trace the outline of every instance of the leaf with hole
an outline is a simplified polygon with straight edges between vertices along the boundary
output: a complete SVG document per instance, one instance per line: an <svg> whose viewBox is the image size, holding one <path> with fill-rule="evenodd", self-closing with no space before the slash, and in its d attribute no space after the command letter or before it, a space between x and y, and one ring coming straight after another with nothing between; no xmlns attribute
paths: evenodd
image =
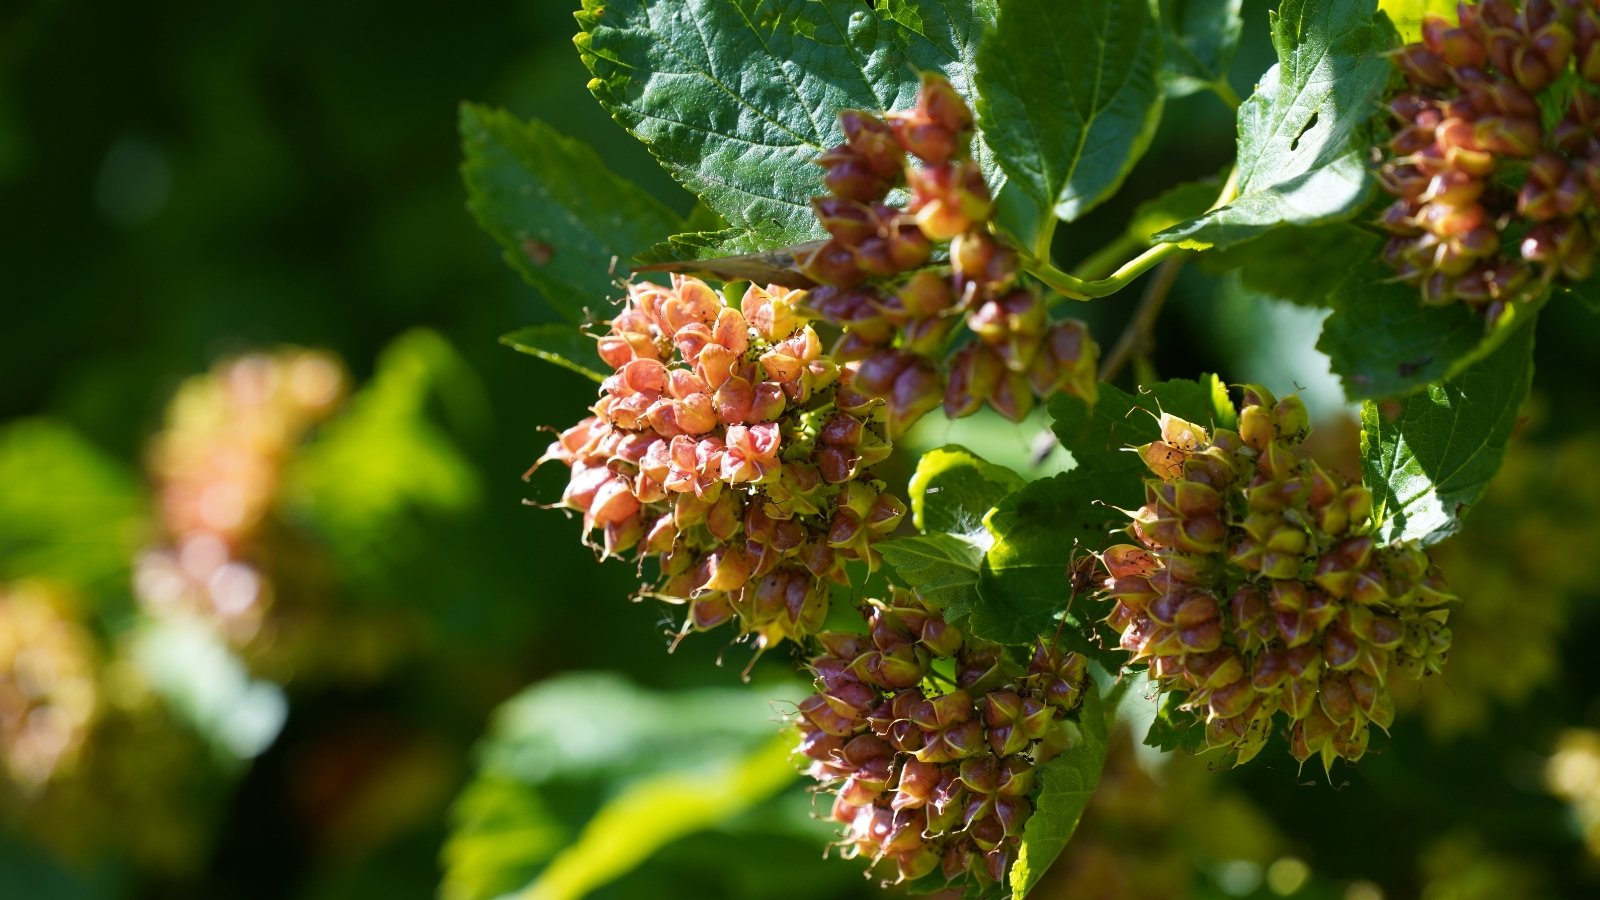
<svg viewBox="0 0 1600 900"><path fill-rule="evenodd" d="M1367 124L1381 106L1377 101L1393 70L1385 54L1397 40L1386 19L1375 14L1375 0L1284 0L1272 19L1272 37L1279 58L1238 111L1237 197L1226 205L1157 235L1163 241L1195 247L1236 245L1284 224L1306 225L1348 219L1358 214L1369 196L1372 183L1364 158L1370 141Z"/></svg>

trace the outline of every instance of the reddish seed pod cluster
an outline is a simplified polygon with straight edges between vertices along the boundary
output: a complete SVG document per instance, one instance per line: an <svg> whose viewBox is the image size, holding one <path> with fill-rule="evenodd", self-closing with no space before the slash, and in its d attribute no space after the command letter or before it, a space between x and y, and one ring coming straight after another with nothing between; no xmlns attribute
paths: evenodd
<svg viewBox="0 0 1600 900"><path fill-rule="evenodd" d="M898 592L887 602L867 601L867 634L831 632L817 635L823 652L810 661L818 691L800 704L800 749L811 775L834 795L831 816L844 827L845 853L892 863L899 880L909 881L940 873L947 881L1005 884L1037 786L1036 769L1059 721L1079 705L1087 678L1084 658L1040 642L1026 666L1008 657L1006 648L965 635L910 592Z"/></svg>
<svg viewBox="0 0 1600 900"><path fill-rule="evenodd" d="M210 373L186 380L171 404L165 429L152 442L149 467L158 489L160 517L168 541L141 554L136 563L135 588L142 605L154 615L189 614L205 618L237 646L249 642L262 628L272 600L272 586L258 564L261 526L272 510L288 460L309 430L338 411L347 391L347 378L338 360L323 352L288 348L271 354L251 353L219 363Z"/></svg>
<svg viewBox="0 0 1600 900"><path fill-rule="evenodd" d="M826 615L829 584L847 582L844 566L849 559L877 565L873 541L893 530L904 515L904 505L865 474L892 449L874 405L838 387L839 368L823 350L801 307L802 292L751 286L736 309L704 281L676 275L670 287L644 282L631 285L625 306L599 341L600 357L616 371L603 384L592 415L560 435L540 460L558 460L572 470L561 504L584 515L584 534L599 530L603 557L630 552L660 561L660 578L650 594L689 609L683 632L709 629L733 619L763 647L814 632Z"/></svg>
<svg viewBox="0 0 1600 900"><path fill-rule="evenodd" d="M839 114L847 142L819 157L829 195L812 200L818 219L831 237L799 261L799 268L821 286L806 301L819 316L845 332L831 353L845 368L842 377L853 390L886 403L888 437L894 437L941 403L951 417L967 416L987 403L1011 420L1029 413L1036 397L1063 391L1094 401L1098 350L1083 323L1073 319L1051 322L1037 290L1020 279L1016 254L991 236L992 196L969 150L973 115L949 83L937 75L926 75L915 108L882 118L852 109ZM911 199L903 209L886 202L891 189L906 186ZM948 260L930 266L936 249L946 248ZM952 353L946 350L964 334L970 339Z"/></svg>
<svg viewBox="0 0 1600 900"><path fill-rule="evenodd" d="M1145 660L1157 686L1184 694L1184 707L1205 718L1208 745L1233 750L1241 764L1261 751L1281 710L1290 724L1291 751L1300 762L1319 755L1326 767L1338 756L1353 762L1365 754L1371 724L1387 730L1395 713L1387 682L1396 672L1415 680L1441 670L1451 642L1444 605L1452 599L1425 553L1407 544L1380 546L1373 536L1370 492L1360 485L1349 485L1295 451L1310 429L1306 409L1296 396L1277 401L1261 387L1246 387L1237 430L1211 431L1168 414L1161 415L1162 439L1137 449L1155 477L1146 481L1146 504L1132 515L1132 533L1139 543L1109 547L1102 555L1108 596L1116 603L1108 619L1135 660Z"/></svg>
<svg viewBox="0 0 1600 900"><path fill-rule="evenodd" d="M1422 41L1405 46L1396 59L1409 84L1388 106L1397 122L1380 175L1381 184L1397 199L1384 213L1381 225L1392 234L1383 255L1405 281L1418 285L1427 304L1462 302L1483 310L1492 322L1513 302L1535 297L1554 281L1570 283L1588 279L1595 268L1596 198L1600 196L1600 101L1587 88L1600 82L1600 8L1578 0L1487 0L1458 6L1458 24L1432 14L1424 19ZM1562 77L1575 67L1580 84L1564 87Z"/></svg>

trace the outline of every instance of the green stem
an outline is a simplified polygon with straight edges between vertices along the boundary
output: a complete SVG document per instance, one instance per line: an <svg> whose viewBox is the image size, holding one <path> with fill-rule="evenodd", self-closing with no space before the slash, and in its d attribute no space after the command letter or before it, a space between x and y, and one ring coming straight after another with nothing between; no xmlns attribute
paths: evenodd
<svg viewBox="0 0 1600 900"><path fill-rule="evenodd" d="M1079 300L1097 299L1117 292L1164 259L1182 250L1175 244L1160 244L1146 250L1120 267L1109 278L1087 281L1062 271L1048 263L1032 260L1025 264L1026 270L1064 297Z"/></svg>
<svg viewBox="0 0 1600 900"><path fill-rule="evenodd" d="M1116 238L1077 264L1073 271L1080 273L1080 277L1087 280L1102 279L1109 277L1130 255L1143 251L1148 245L1148 240L1124 231Z"/></svg>
<svg viewBox="0 0 1600 900"><path fill-rule="evenodd" d="M1242 102L1225 77L1210 83L1209 87L1214 94L1232 109L1237 110Z"/></svg>
<svg viewBox="0 0 1600 900"><path fill-rule="evenodd" d="M1118 268L1108 277L1092 280L1078 277L1058 269L1046 259L1034 257L1023 259L1023 268L1064 298L1079 300L1097 299L1116 293L1150 269L1183 249L1176 244L1164 243L1150 247ZM1210 208L1215 209L1233 200L1237 195L1238 169L1233 167L1220 193ZM1101 261L1100 256L1108 255L1109 249L1098 252L1088 261L1100 265L1110 265Z"/></svg>

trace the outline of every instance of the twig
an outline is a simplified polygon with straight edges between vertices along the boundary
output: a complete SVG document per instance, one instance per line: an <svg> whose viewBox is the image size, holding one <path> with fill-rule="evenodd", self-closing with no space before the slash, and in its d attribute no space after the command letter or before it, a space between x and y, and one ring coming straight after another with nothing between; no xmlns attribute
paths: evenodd
<svg viewBox="0 0 1600 900"><path fill-rule="evenodd" d="M1153 330L1162 308L1186 259L1180 256L1163 262L1147 286L1131 319L1109 354L1103 359L1099 375L1099 381L1109 381L1116 377L1134 355L1145 356L1153 347Z"/></svg>

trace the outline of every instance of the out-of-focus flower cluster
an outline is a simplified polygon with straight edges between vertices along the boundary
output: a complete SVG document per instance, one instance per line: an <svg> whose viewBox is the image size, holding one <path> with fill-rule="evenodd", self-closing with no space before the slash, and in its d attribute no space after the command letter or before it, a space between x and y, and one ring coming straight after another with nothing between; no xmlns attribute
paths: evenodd
<svg viewBox="0 0 1600 900"><path fill-rule="evenodd" d="M1397 123L1379 179L1396 199L1381 220L1392 236L1383 254L1403 280L1419 285L1425 303L1446 304L1459 301L1484 310L1492 322L1513 301L1535 297L1554 280L1569 283L1586 280L1594 270L1596 198L1600 198L1600 100L1587 89L1600 80L1600 13L1591 2L1487 0L1458 5L1458 23L1433 14L1424 19L1422 41L1405 46L1397 58L1408 85L1389 104Z"/></svg>
<svg viewBox="0 0 1600 900"><path fill-rule="evenodd" d="M996 240L989 231L994 201L969 148L973 122L969 108L945 79L926 74L914 108L883 117L848 109L839 116L847 141L819 158L830 195L813 199L814 210L831 238L797 262L801 271L821 285L805 300L822 318L845 332L831 351L855 389L887 402L887 435L893 438L940 404L951 417L970 415L986 403L1013 421L1023 418L1039 398L1061 390L1094 402L1098 349L1081 320L1050 321L1044 302L1034 287L1020 279L1016 253ZM911 193L907 206L888 204L889 191L903 184ZM930 267L936 249L947 249L947 260ZM947 352L964 329L972 339Z"/></svg>
<svg viewBox="0 0 1600 900"><path fill-rule="evenodd" d="M834 794L831 815L843 828L845 854L892 863L899 880L910 881L932 876L955 882L1005 885L1037 787L1036 768L1059 720L1078 707L1087 678L1084 659L1040 641L1026 665L1010 658L1006 648L966 635L909 592L896 592L889 602L867 602L867 633L828 632L816 636L823 652L810 661L818 691L800 704L800 751L808 762L808 773Z"/></svg>
<svg viewBox="0 0 1600 900"><path fill-rule="evenodd" d="M1137 449L1155 477L1146 481L1146 504L1131 515L1138 545L1118 545L1105 550L1106 590L1115 605L1108 618L1135 660L1147 660L1156 686L1184 694L1183 707L1205 717L1207 743L1236 752L1240 764L1263 748L1279 710L1290 721L1291 751L1301 762L1318 755L1328 767L1336 757L1357 761L1367 749L1370 724L1387 729L1395 712L1387 682L1397 672L1415 680L1441 669L1451 642L1444 604L1452 599L1425 553L1407 544L1379 546L1372 535L1370 492L1327 472L1296 452L1310 428L1306 409L1296 396L1277 401L1262 388L1246 387L1237 432L1219 428L1210 434L1200 426L1163 413L1160 439Z"/></svg>
<svg viewBox="0 0 1600 900"><path fill-rule="evenodd" d="M585 534L599 530L604 557L626 553L659 560L660 578L649 593L668 602L689 606L684 631L710 629L732 619L762 647L815 632L826 616L830 584L847 583L846 560L878 565L873 542L898 526L906 507L870 478L869 469L889 454L884 405L842 386L838 368L807 321L798 293L779 287L750 287L736 308L702 280L675 276L670 287L637 282L599 345L600 356L616 371L604 382L592 416L562 433L540 460L557 460L572 470L561 504L582 514Z"/></svg>
<svg viewBox="0 0 1600 900"><path fill-rule="evenodd" d="M165 429L154 439L148 459L166 541L142 554L136 565L136 591L143 606L154 615L190 614L209 620L234 644L244 644L257 635L272 599L271 585L256 559L261 528L276 499L285 463L310 428L337 410L348 388L343 368L333 357L317 351L287 350L272 354L249 354L219 363L211 373L185 381L170 406Z"/></svg>
<svg viewBox="0 0 1600 900"><path fill-rule="evenodd" d="M63 856L89 856L113 845L137 863L172 872L192 866L204 844L205 816L191 803L207 778L206 754L199 741L167 715L133 666L113 647L107 649L88 623L75 595L57 585L37 580L0 584L0 796L0 817L16 820L34 840Z"/></svg>
<svg viewBox="0 0 1600 900"><path fill-rule="evenodd" d="M59 606L63 598L35 584L0 585L0 749L10 781L25 792L39 789L59 772L73 768L102 705L97 682L98 659L92 636Z"/></svg>

